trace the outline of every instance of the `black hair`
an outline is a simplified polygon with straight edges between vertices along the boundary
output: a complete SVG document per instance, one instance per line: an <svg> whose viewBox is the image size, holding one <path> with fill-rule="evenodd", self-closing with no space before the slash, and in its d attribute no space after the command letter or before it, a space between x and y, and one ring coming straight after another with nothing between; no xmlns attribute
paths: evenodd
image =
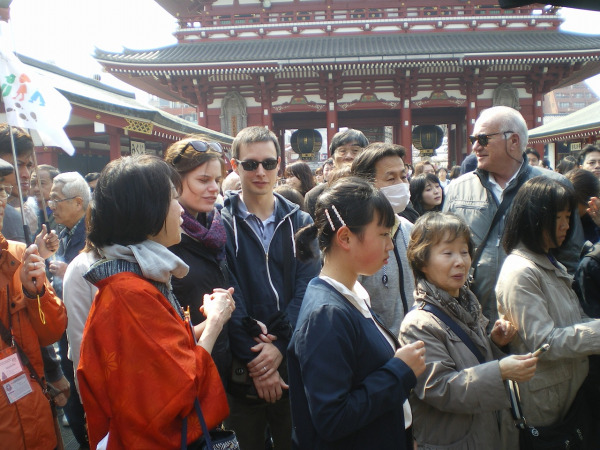
<svg viewBox="0 0 600 450"><path fill-rule="evenodd" d="M429 211L440 211L444 201L444 192L441 188L441 184L436 175L429 173L423 173L410 179L410 196L414 209L421 215L422 215ZM427 183L438 184L440 187L442 194L442 203L431 210L426 210L423 203L423 193L425 190Z"/></svg>
<svg viewBox="0 0 600 450"><path fill-rule="evenodd" d="M550 236L556 246L556 218L559 212L566 210L572 211L576 206L576 200L573 189L571 186L545 176L538 176L529 180L519 189L513 201L512 207L506 220L506 225L502 241L503 247L508 255L520 242L528 249L535 253L545 253L545 235ZM570 225L567 235L567 240L573 228L574 213L571 217Z"/></svg>
<svg viewBox="0 0 600 450"><path fill-rule="evenodd" d="M36 167L38 171L44 171L48 173L49 175L50 180L53 180L60 173L58 169L55 167L51 165L45 164L40 164Z"/></svg>
<svg viewBox="0 0 600 450"><path fill-rule="evenodd" d="M380 142L369 144L354 160L351 166L351 171L352 175L367 179L372 182L375 182L376 172L376 166L377 162L386 157L396 156L403 160L406 153L405 148L399 145L391 144Z"/></svg>
<svg viewBox="0 0 600 450"><path fill-rule="evenodd" d="M148 155L127 156L110 162L103 170L94 193L94 199L90 204L90 229L88 238L96 248L100 248L112 244L129 245L141 242L161 231L165 223L172 198L172 185L181 193L181 180L177 172L168 163L157 157Z"/></svg>
<svg viewBox="0 0 600 450"><path fill-rule="evenodd" d="M300 194L303 196L315 186L315 183L313 175L309 165L306 162L298 161L293 163L286 167L284 174L286 178L294 176L300 180L301 184L301 189L299 189Z"/></svg>
<svg viewBox="0 0 600 450"><path fill-rule="evenodd" d="M549 159L543 159L542 162L542 167L546 168L547 169L552 170Z"/></svg>
<svg viewBox="0 0 600 450"><path fill-rule="evenodd" d="M298 258L304 261L317 256L312 244L316 237L320 249L325 253L329 250L336 232L344 223L351 232L362 238L365 229L377 214L378 225L391 228L395 222L395 215L391 206L385 195L366 180L356 177L346 177L338 180L334 183L318 198L315 209L314 223L299 230L296 234L296 245ZM333 224L333 229L329 219Z"/></svg>
<svg viewBox="0 0 600 450"><path fill-rule="evenodd" d="M540 160L542 159L538 151L536 150L531 148L527 148L524 153L526 155L531 154L537 157L538 160Z"/></svg>
<svg viewBox="0 0 600 450"><path fill-rule="evenodd" d="M330 144L329 151L329 155L333 155L338 147L348 144L355 143L359 146L363 148L367 147L369 144L368 140L364 134L360 130L352 129L348 129L341 132L336 133L333 137Z"/></svg>
<svg viewBox="0 0 600 450"><path fill-rule="evenodd" d="M556 171L561 174L565 174L570 171L578 167L577 161L573 156L567 155L559 162L556 168Z"/></svg>
<svg viewBox="0 0 600 450"><path fill-rule="evenodd" d="M288 185L282 185L275 188L274 192L280 195L284 198L300 207L300 210L304 211L304 198L300 192L296 189Z"/></svg>
<svg viewBox="0 0 600 450"><path fill-rule="evenodd" d="M99 179L100 175L100 173L98 172L93 172L86 174L84 178L87 183L89 183L98 179Z"/></svg>
<svg viewBox="0 0 600 450"><path fill-rule="evenodd" d="M579 165L583 165L584 162L587 155L592 152L599 152L600 154L600 148L591 144L587 144L582 150L579 156Z"/></svg>
<svg viewBox="0 0 600 450"><path fill-rule="evenodd" d="M460 176L460 165L454 165L451 169L449 175L449 177L452 181Z"/></svg>
<svg viewBox="0 0 600 450"><path fill-rule="evenodd" d="M587 205L591 197L598 197L600 194L600 180L591 172L587 170L578 168L580 169L574 169L565 174L565 177L572 183L576 199L578 203Z"/></svg>
<svg viewBox="0 0 600 450"><path fill-rule="evenodd" d="M12 127L12 133L15 146L15 150L17 157L30 154L33 152L34 146L31 136L23 129L16 127ZM12 154L11 134L9 125L3 122L0 126L0 155Z"/></svg>

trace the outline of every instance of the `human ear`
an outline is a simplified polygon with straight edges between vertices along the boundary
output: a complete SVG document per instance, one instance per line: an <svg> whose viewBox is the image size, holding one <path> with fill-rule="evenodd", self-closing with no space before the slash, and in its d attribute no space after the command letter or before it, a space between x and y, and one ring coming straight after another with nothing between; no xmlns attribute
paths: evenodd
<svg viewBox="0 0 600 450"><path fill-rule="evenodd" d="M230 161L230 163L234 171L239 174L237 161L233 158Z"/></svg>
<svg viewBox="0 0 600 450"><path fill-rule="evenodd" d="M337 230L336 235L336 239L337 243L341 248L345 250L349 250L351 245L351 232L347 226L342 226Z"/></svg>

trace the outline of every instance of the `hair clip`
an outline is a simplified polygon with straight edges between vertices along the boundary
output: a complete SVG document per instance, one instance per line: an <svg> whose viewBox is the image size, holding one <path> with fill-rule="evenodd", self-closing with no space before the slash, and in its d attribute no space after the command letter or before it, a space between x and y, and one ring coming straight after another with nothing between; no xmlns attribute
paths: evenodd
<svg viewBox="0 0 600 450"><path fill-rule="evenodd" d="M330 225L332 229L332 231L335 231L335 227L329 213L328 209L325 209L325 214Z"/></svg>
<svg viewBox="0 0 600 450"><path fill-rule="evenodd" d="M341 226L346 226L346 225L340 214L335 206L336 205L332 205L332 208L341 224L343 225Z"/></svg>

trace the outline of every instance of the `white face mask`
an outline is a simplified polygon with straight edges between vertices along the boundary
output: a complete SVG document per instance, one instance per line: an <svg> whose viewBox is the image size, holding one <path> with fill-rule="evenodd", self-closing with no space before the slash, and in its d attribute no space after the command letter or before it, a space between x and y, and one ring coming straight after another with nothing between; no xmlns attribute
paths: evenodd
<svg viewBox="0 0 600 450"><path fill-rule="evenodd" d="M410 199L409 183L400 183L397 184L380 188L380 191L384 193L384 194L391 204L395 213L397 214L404 211Z"/></svg>

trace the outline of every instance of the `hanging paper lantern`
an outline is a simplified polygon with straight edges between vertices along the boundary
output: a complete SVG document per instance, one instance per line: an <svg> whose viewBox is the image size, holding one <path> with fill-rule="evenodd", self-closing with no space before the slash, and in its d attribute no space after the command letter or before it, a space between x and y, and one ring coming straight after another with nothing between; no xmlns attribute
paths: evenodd
<svg viewBox="0 0 600 450"><path fill-rule="evenodd" d="M415 147L420 150L421 155L433 155L435 150L441 146L443 142L444 132L442 128L436 125L419 125L414 128L412 132L412 140Z"/></svg>
<svg viewBox="0 0 600 450"><path fill-rule="evenodd" d="M291 137L290 142L291 147L296 153L300 154L300 158L303 160L313 160L321 148L322 144L322 137L319 131L315 129L299 129L294 132Z"/></svg>

